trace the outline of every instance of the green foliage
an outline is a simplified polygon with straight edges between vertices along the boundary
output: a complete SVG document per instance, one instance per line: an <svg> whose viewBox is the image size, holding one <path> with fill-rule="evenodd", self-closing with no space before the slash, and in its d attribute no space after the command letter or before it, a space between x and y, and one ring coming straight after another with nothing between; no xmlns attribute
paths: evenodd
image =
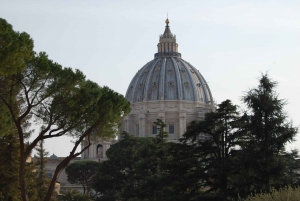
<svg viewBox="0 0 300 201"><path fill-rule="evenodd" d="M201 176L202 178L203 188L207 187L206 193L218 194L217 200L227 200L233 190L230 181L230 175L235 172L236 166L235 161L230 157L232 152L236 149L242 134L240 131L240 127L243 123L243 122L237 111L237 106L233 105L229 99L216 106L216 111L205 114L205 119L201 121L191 123L188 127L186 132L181 140L183 142L193 147L192 151L197 154L198 158L202 161L198 165L200 170L205 171Z"/></svg>
<svg viewBox="0 0 300 201"><path fill-rule="evenodd" d="M241 169L243 173L239 175L237 182L240 195L246 195L254 191L269 191L271 187L278 187L278 185L286 185L292 183L282 183L288 175L285 174L287 169L286 161L287 157L284 152L284 145L288 142L292 141L297 132L297 128L293 127L291 122L287 121L287 116L284 112L283 109L285 102L279 99L275 91L277 83L272 81L266 74L261 76L258 87L250 90L246 94L243 98L243 100L248 107L248 112L245 116L247 120L247 123L244 128L245 133L241 151L236 155L242 165Z"/></svg>
<svg viewBox="0 0 300 201"><path fill-rule="evenodd" d="M100 89L101 93L101 97L100 98L97 102L95 107L91 109L93 109L96 111L97 115L95 119L93 119L95 124L97 125L97 129L94 130L98 132L97 136L99 136L103 139L108 138L115 138L118 133L118 131L119 125L123 117L130 112L130 104L124 97L124 96L116 92L105 86Z"/></svg>
<svg viewBox="0 0 300 201"><path fill-rule="evenodd" d="M102 162L98 173L93 179L92 188L101 195L97 200L192 200L193 196L199 191L198 179L194 177L197 173L197 169L193 168L198 161L197 157L187 157L192 154L188 146L183 144L171 143L166 142L164 138L168 135L164 130L165 124L159 119L156 124L157 124L160 132L156 138L137 138L125 133L123 133L119 142L113 145L106 153L109 160Z"/></svg>
<svg viewBox="0 0 300 201"><path fill-rule="evenodd" d="M113 138L118 129L118 125L122 117L127 114L130 110L129 104L123 96L111 90L107 87L101 88L95 83L86 79L82 72L78 70L73 71L71 68L64 68L60 65L50 60L45 53L34 54L30 45L31 40L27 34L19 34L13 31L10 26L5 20L1 20L0 27L4 28L0 32L0 43L1 47L0 54L1 61L0 62L0 111L4 111L5 115L2 119L6 122L13 122L13 126L18 133L20 157L19 163L20 167L19 175L20 179L20 184L23 200L27 200L26 196L25 173L25 161L39 141L64 135L72 136L76 139L73 150L69 154L59 166L58 165L45 200L49 200L56 180L61 170L66 167L70 160L81 154L75 151L84 139L88 139L87 145L89 144L90 136ZM33 132L32 125L38 128L37 136L25 147L25 140ZM1 136L7 127L6 124L0 127Z"/></svg>
<svg viewBox="0 0 300 201"><path fill-rule="evenodd" d="M282 161L283 168L283 172L281 178L276 181L276 187L281 186L284 184L290 184L299 185L300 183L300 174L299 169L300 165L299 156L299 151L297 150L292 150L289 152L284 152L279 155Z"/></svg>
<svg viewBox="0 0 300 201"><path fill-rule="evenodd" d="M31 162L27 162L25 168L25 180L27 188L28 193L28 197L30 201L39 201L40 199L38 197L38 191L39 189L37 188L36 173L36 169L35 164Z"/></svg>
<svg viewBox="0 0 300 201"><path fill-rule="evenodd" d="M6 107L1 101L0 99L0 115L1 113L0 118L0 137L8 134L11 132L13 123L11 118L10 115L9 111Z"/></svg>
<svg viewBox="0 0 300 201"><path fill-rule="evenodd" d="M92 186L94 190L102 195L99 198L99 200L108 200L129 199L135 197L134 183L142 182L147 178L144 178L148 171L154 171L151 164L146 164L139 160L139 148L144 146L142 145L147 143L147 149L145 149L141 152L146 159L152 158L154 149L150 147L156 146L155 145L152 138L140 138L138 139L126 133L123 133L119 142L111 146L111 147L106 153L109 160L102 162L100 167L99 172L94 178ZM144 166L145 171L139 172L139 175L136 175L135 168L136 164L138 166ZM144 191L140 192L143 193Z"/></svg>
<svg viewBox="0 0 300 201"><path fill-rule="evenodd" d="M166 125L161 119L157 119L157 121L153 123L156 124L158 126L159 134L158 132L157 139L159 143L161 143L165 142L166 138L168 137L168 133L164 131L164 130L166 126Z"/></svg>
<svg viewBox="0 0 300 201"><path fill-rule="evenodd" d="M21 200L19 196L20 190L19 192L18 170L19 163L18 162L19 157L18 148L18 140L16 136L12 134L10 134L0 138L0 188L0 192L4 198L3 200L6 201L17 201Z"/></svg>
<svg viewBox="0 0 300 201"><path fill-rule="evenodd" d="M49 154L50 153L46 151L44 147L44 142L42 139L38 144L39 145L35 148L36 152L36 156L35 154L36 162L35 161L36 168L36 184L37 184L36 188L38 192L38 198L39 200L43 200L45 197L49 187L50 181L50 180L46 174L46 170L45 167L47 162L47 158L46 158Z"/></svg>
<svg viewBox="0 0 300 201"><path fill-rule="evenodd" d="M19 166L19 156L18 137L12 133L8 133L8 134L0 138L0 195L2 194L4 201L21 201L20 195L19 180L18 174ZM35 177L36 176L35 172L35 167L33 163L26 163L26 168L25 166L26 171L25 180L28 187L28 194L29 198L33 201L37 200L37 193Z"/></svg>
<svg viewBox="0 0 300 201"><path fill-rule="evenodd" d="M17 73L22 71L26 66L24 62L30 60L33 56L34 52L33 51L33 41L27 33L20 33L13 30L11 25L7 23L4 19L0 18L0 45L1 49L0 54L0 76L5 76Z"/></svg>
<svg viewBox="0 0 300 201"><path fill-rule="evenodd" d="M84 192L83 194L89 195L90 194L91 186L91 180L93 177L97 172L100 166L100 164L99 162L91 161L78 161L68 165L65 170L66 173L68 177L68 181L72 184L76 184L81 185L83 186Z"/></svg>
<svg viewBox="0 0 300 201"><path fill-rule="evenodd" d="M91 201L91 198L89 196L81 194L80 192L75 190L67 189L63 194L58 196L58 201Z"/></svg>

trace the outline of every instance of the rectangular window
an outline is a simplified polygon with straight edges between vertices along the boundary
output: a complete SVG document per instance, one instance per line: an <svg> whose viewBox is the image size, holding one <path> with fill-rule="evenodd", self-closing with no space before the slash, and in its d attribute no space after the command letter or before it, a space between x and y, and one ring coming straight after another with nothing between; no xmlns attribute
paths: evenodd
<svg viewBox="0 0 300 201"><path fill-rule="evenodd" d="M139 136L139 124L136 124L136 135Z"/></svg>
<svg viewBox="0 0 300 201"><path fill-rule="evenodd" d="M169 132L170 134L174 134L174 124L169 124Z"/></svg>
<svg viewBox="0 0 300 201"><path fill-rule="evenodd" d="M157 134L157 127L158 126L154 125L152 127L152 134Z"/></svg>

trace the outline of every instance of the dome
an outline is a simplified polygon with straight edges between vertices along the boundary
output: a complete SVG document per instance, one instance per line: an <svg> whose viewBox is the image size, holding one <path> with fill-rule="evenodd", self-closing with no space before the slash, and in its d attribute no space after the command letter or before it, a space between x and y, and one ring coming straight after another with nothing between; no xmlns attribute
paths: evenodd
<svg viewBox="0 0 300 201"><path fill-rule="evenodd" d="M58 157L54 154L53 154L48 158L53 159L58 159Z"/></svg>
<svg viewBox="0 0 300 201"><path fill-rule="evenodd" d="M129 86L126 95L126 99L132 103L140 102L144 101L167 100L182 100L197 101L201 102L208 103L212 101L212 96L209 87L207 83L203 77L197 69L187 62L182 59L178 57L174 57L160 56L149 62L136 73Z"/></svg>
<svg viewBox="0 0 300 201"><path fill-rule="evenodd" d="M184 100L201 102L206 103L210 103L213 99L208 85L201 73L192 65L181 58L181 54L177 52L178 46L176 42L176 36L171 33L168 18L166 21L167 24L164 33L160 36L160 40L158 46L158 53L155 54L155 58L140 69L133 78L127 90L126 98L129 102L133 103L145 101L166 100Z"/></svg>
<svg viewBox="0 0 300 201"><path fill-rule="evenodd" d="M142 67L135 75L129 85L126 94L126 98L131 104L131 112L122 119L122 131L125 131L137 137L154 137L158 134L155 122L159 119L163 120L166 125L165 131L169 133L168 138L169 141L177 141L184 133L188 124L192 121L204 118L205 113L213 110L213 100L211 92L206 81L199 71L193 66L181 58L181 54L178 51L178 45L176 42L176 36L171 31L169 25L170 21L167 19L164 33L159 38L159 42L157 45L157 52L154 56L154 59Z"/></svg>

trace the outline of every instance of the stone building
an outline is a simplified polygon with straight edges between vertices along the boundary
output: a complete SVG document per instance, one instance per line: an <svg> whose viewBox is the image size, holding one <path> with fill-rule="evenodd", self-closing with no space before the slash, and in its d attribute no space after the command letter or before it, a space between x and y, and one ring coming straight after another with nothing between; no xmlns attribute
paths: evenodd
<svg viewBox="0 0 300 201"><path fill-rule="evenodd" d="M92 160L100 162L107 159L106 154L106 152L112 144L116 143L117 141L116 139L112 139L106 140L98 139L100 140L95 140L91 141L91 146L82 154L81 155L81 159L83 160L85 159ZM82 149L86 146L83 144L81 145Z"/></svg>
<svg viewBox="0 0 300 201"><path fill-rule="evenodd" d="M54 191L59 195L60 193L68 188L69 188L83 192L82 187L83 186L73 185L75 184L70 184L67 179L67 175L65 172L65 170L63 170L60 175L56 182ZM50 178L48 179L52 179L56 168L65 157L59 157L54 154L53 154L49 157L45 157L46 161L45 167L46 175ZM80 160L80 157L76 157L70 162L72 163L77 161ZM36 156L32 158L32 162L37 163L38 159L39 160ZM39 169L38 165L36 168Z"/></svg>

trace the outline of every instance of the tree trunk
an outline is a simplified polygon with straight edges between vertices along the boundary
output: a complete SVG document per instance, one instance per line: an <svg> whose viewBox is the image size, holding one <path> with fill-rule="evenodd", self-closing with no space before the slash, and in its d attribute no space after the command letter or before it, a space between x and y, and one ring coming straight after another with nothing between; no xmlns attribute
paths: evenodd
<svg viewBox="0 0 300 201"><path fill-rule="evenodd" d="M21 193L21 197L23 201L28 201L28 197L27 192L25 180L25 167L26 159L24 157L24 147L22 146L20 146L20 157L19 174L19 181Z"/></svg>

